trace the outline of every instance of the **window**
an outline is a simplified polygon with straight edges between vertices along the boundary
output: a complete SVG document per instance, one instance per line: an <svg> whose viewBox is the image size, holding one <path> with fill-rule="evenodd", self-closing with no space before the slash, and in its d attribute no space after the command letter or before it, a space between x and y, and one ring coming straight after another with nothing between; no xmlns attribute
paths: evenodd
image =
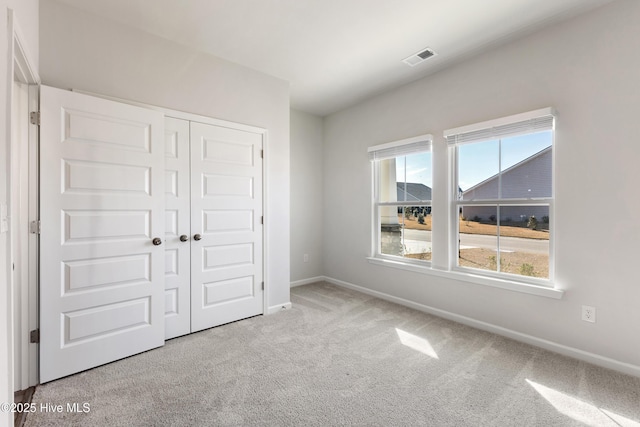
<svg viewBox="0 0 640 427"><path fill-rule="evenodd" d="M373 247L374 257L388 258L420 263L429 262L431 258L431 219L432 181L431 134L371 147L368 151L373 167L374 197L373 206L374 226Z"/></svg>
<svg viewBox="0 0 640 427"><path fill-rule="evenodd" d="M517 281L532 282L549 282L552 278L552 268L553 170L554 117L552 109L545 109L445 131L447 142L454 155L454 190L452 196L452 220L455 225L451 247L456 249L452 264L455 269L463 271L472 270L476 273L498 277L517 276Z"/></svg>

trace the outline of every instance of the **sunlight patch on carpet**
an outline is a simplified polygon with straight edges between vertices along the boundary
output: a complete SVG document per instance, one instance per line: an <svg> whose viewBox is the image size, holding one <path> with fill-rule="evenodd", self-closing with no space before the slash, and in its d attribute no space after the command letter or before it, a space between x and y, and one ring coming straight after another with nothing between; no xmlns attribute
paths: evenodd
<svg viewBox="0 0 640 427"><path fill-rule="evenodd" d="M439 359L437 354L431 345L428 340L417 336L400 329L396 328L396 332L402 344L435 359Z"/></svg>
<svg viewBox="0 0 640 427"><path fill-rule="evenodd" d="M640 427L640 423L620 415L604 409L599 408L594 405L530 380L526 378L526 382L531 386L555 408L559 412L575 420L590 426L611 426Z"/></svg>

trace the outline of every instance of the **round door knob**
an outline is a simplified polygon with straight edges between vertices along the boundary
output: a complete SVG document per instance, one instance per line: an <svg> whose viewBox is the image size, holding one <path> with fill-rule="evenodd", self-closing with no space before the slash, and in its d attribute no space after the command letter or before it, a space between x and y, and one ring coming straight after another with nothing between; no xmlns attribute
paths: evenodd
<svg viewBox="0 0 640 427"><path fill-rule="evenodd" d="M200 234L196 234L193 236L194 240L198 241L202 239L202 236Z"/></svg>
<svg viewBox="0 0 640 427"><path fill-rule="evenodd" d="M186 235L181 235L179 238L181 242L185 242L189 240L189 237Z"/></svg>
<svg viewBox="0 0 640 427"><path fill-rule="evenodd" d="M153 245L156 245L157 246L162 244L162 239L157 237L152 240Z"/></svg>

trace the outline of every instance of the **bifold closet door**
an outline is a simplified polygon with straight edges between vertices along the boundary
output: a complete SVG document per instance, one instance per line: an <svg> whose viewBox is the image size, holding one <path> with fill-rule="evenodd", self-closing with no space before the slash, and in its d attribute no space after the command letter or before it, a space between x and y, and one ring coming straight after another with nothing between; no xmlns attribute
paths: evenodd
<svg viewBox="0 0 640 427"><path fill-rule="evenodd" d="M207 124L191 122L191 286L191 328L193 332L263 313L263 265L262 242L263 237L262 212L262 134Z"/></svg>
<svg viewBox="0 0 640 427"><path fill-rule="evenodd" d="M169 339L191 332L190 303L190 243L191 239L190 224L190 160L189 121L167 117L165 121L165 217L165 338Z"/></svg>
<svg viewBox="0 0 640 427"><path fill-rule="evenodd" d="M46 382L160 346L164 345L164 258L164 177L163 114L146 109L43 86L41 92L40 165L41 232L40 239L40 382Z"/></svg>

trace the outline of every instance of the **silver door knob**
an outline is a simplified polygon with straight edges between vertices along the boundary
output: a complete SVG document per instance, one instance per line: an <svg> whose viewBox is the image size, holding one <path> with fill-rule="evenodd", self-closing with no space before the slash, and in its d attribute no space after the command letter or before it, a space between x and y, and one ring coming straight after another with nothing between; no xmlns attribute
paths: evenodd
<svg viewBox="0 0 640 427"><path fill-rule="evenodd" d="M157 246L162 244L162 239L157 237L152 240L153 245L156 245Z"/></svg>
<svg viewBox="0 0 640 427"><path fill-rule="evenodd" d="M181 235L179 238L181 242L185 242L189 240L189 237L186 235Z"/></svg>
<svg viewBox="0 0 640 427"><path fill-rule="evenodd" d="M194 240L198 241L202 239L202 236L200 234L196 234L193 236Z"/></svg>

